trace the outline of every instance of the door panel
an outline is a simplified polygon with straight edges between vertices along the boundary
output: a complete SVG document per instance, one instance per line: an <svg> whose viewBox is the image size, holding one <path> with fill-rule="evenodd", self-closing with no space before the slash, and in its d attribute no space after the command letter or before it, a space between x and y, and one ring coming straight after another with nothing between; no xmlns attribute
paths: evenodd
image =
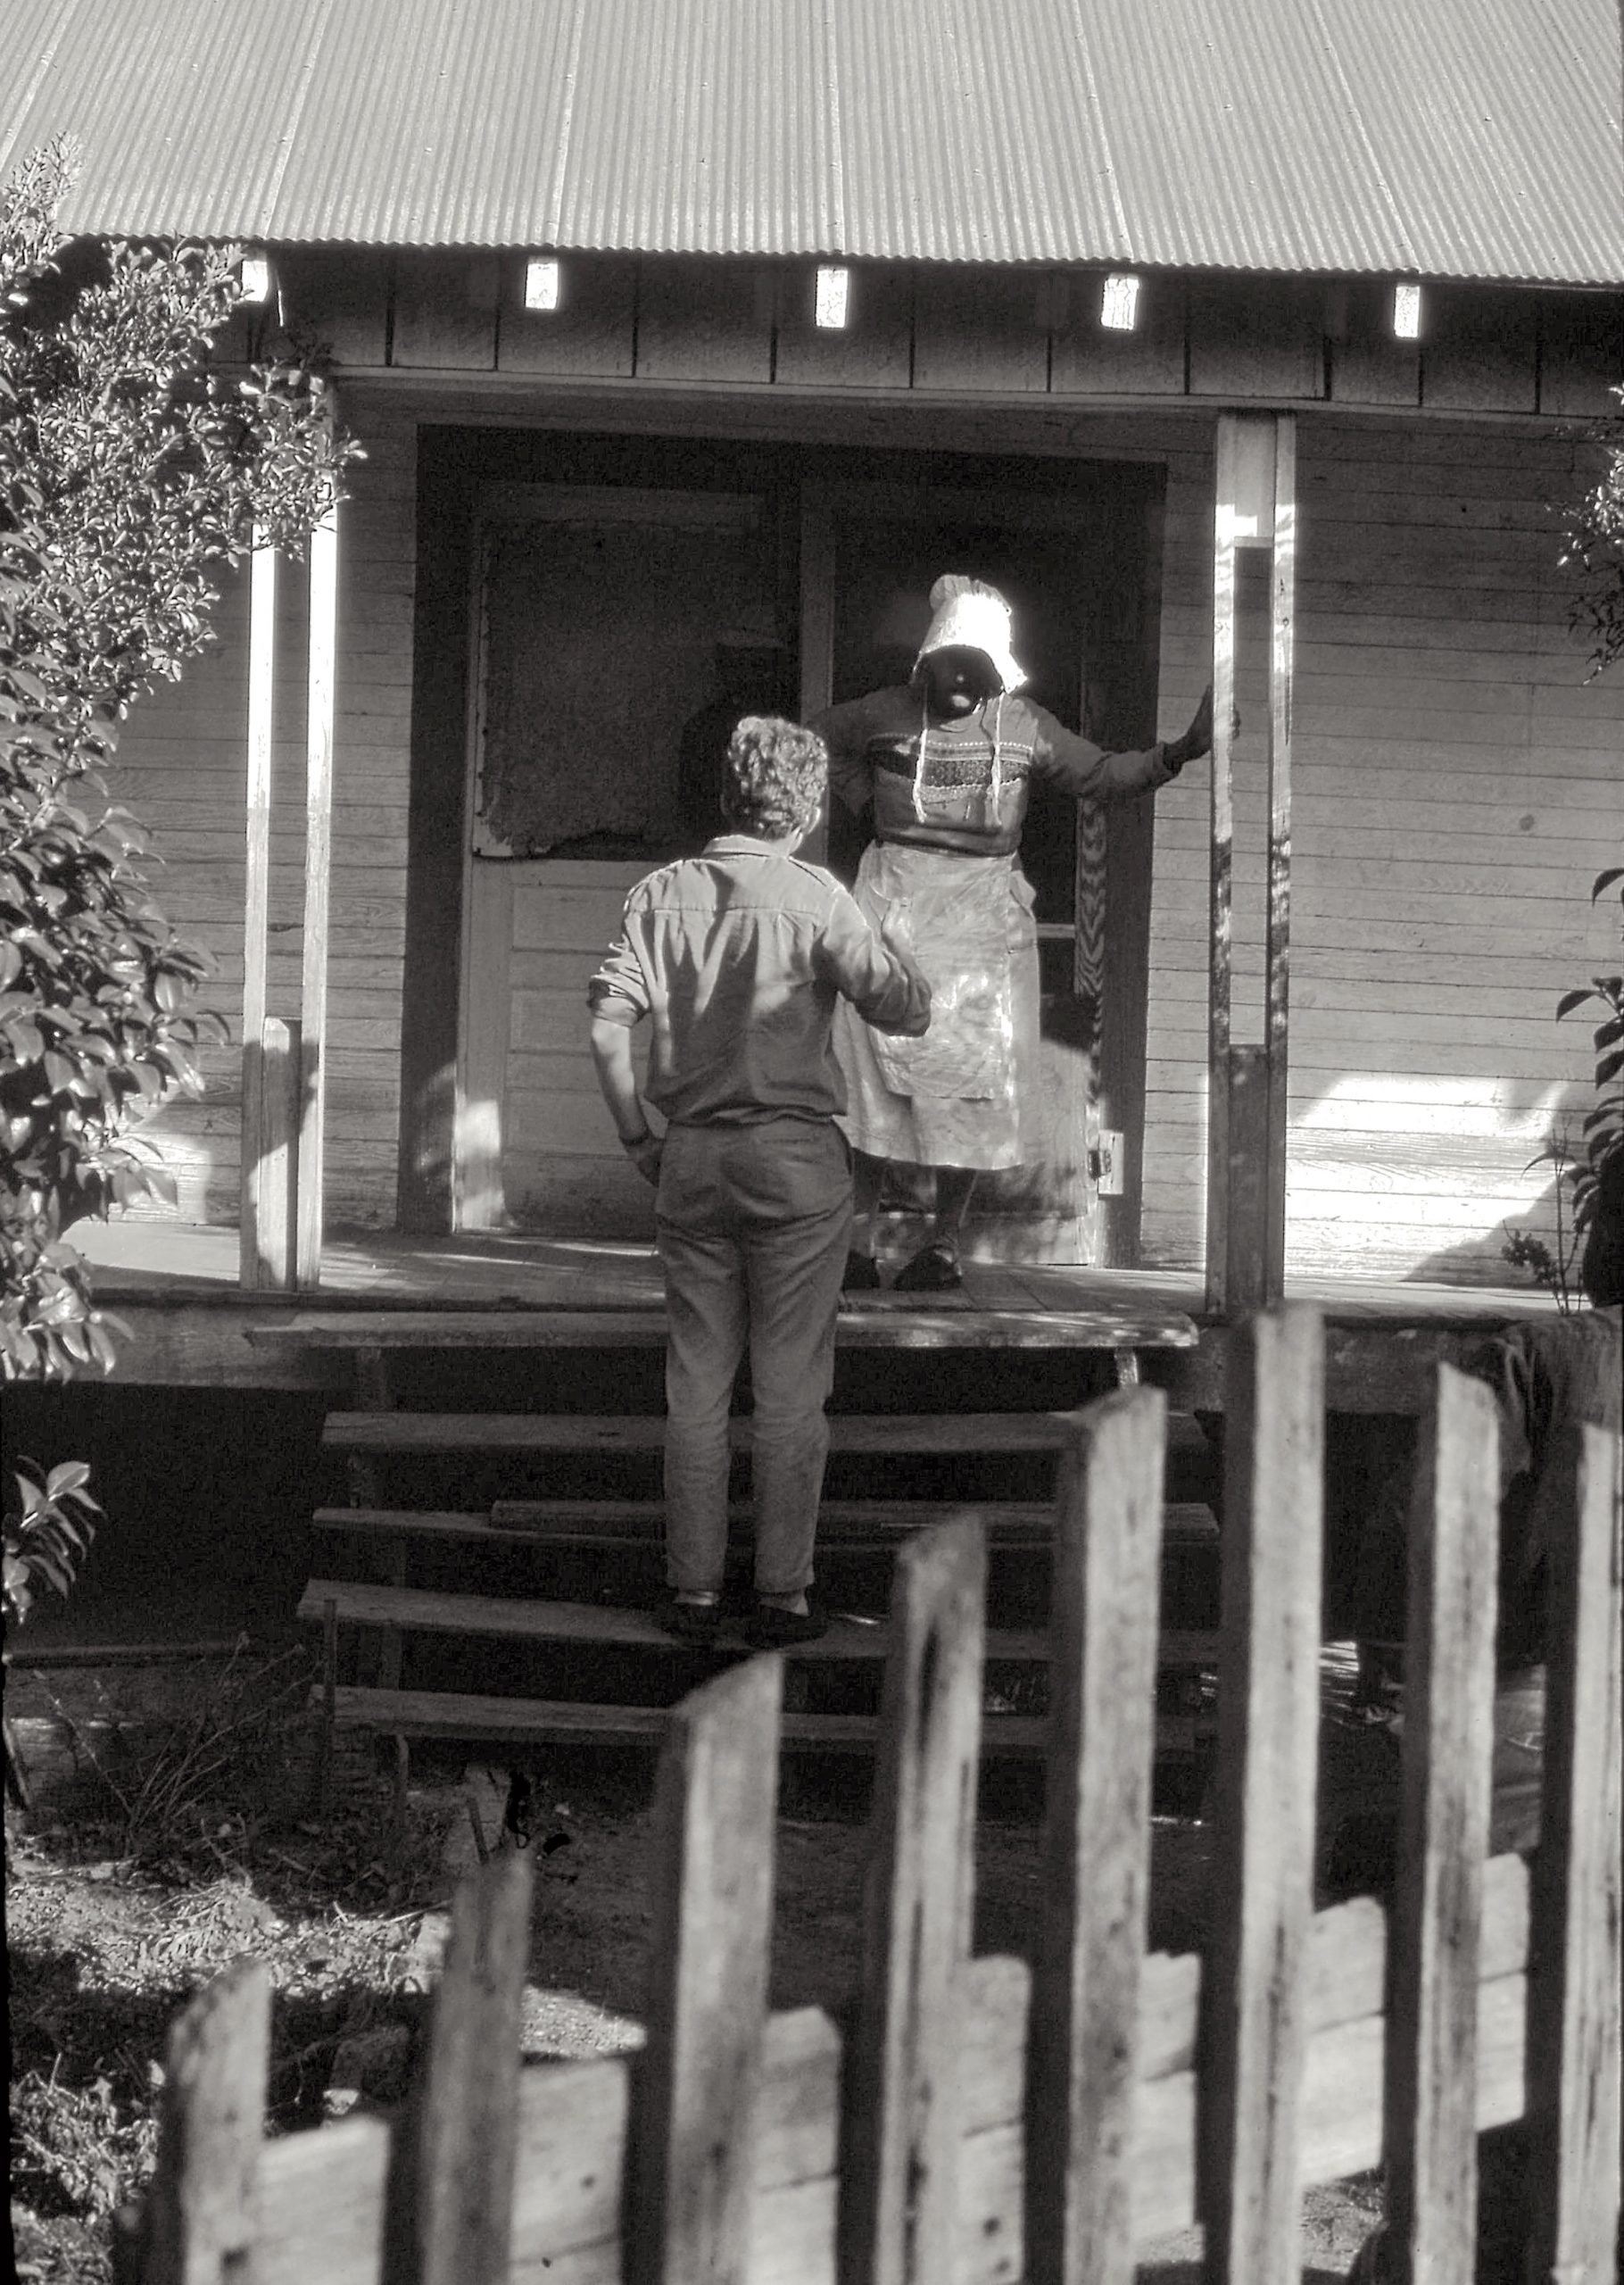
<svg viewBox="0 0 1624 2285"><path fill-rule="evenodd" d="M775 566L757 496L717 492L516 484L487 486L481 499L475 716L472 719L456 1192L459 1226L531 1228L643 1237L651 1232L651 1194L621 1152L595 1082L587 1040L586 984L617 930L626 890L650 867L701 843L717 828L710 717L771 704L790 653L776 632Z"/></svg>

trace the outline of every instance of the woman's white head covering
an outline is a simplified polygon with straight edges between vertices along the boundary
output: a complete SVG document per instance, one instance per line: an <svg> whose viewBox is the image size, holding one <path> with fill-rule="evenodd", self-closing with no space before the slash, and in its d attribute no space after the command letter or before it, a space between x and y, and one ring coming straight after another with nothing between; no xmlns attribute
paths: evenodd
<svg viewBox="0 0 1624 2285"><path fill-rule="evenodd" d="M988 659L1003 694L1020 688L1027 678L1012 652L1012 612L1004 596L990 585L963 575L944 574L934 582L930 596L932 618L916 661L916 670L931 653L958 647L976 651Z"/></svg>

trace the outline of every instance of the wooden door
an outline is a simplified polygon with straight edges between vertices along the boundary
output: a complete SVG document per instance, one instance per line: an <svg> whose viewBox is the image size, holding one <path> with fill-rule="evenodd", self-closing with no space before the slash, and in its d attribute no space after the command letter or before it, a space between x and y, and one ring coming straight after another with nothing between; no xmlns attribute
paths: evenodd
<svg viewBox="0 0 1624 2285"><path fill-rule="evenodd" d="M487 486L481 497L469 748L455 1199L457 1226L643 1237L651 1228L650 1193L621 1152L595 1083L588 1050L586 985L617 928L626 892L644 872L710 837L720 818L698 814L684 773L685 732L715 709L717 658L729 643L759 644L758 673L787 675L791 651L776 635L771 555L758 498L717 492L516 484ZM764 685L757 704L786 702Z"/></svg>

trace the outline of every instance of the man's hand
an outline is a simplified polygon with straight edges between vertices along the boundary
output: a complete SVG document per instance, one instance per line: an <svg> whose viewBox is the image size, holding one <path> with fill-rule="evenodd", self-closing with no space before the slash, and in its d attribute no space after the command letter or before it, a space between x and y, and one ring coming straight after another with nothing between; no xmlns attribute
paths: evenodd
<svg viewBox="0 0 1624 2285"><path fill-rule="evenodd" d="M622 1142L627 1157L642 1176L650 1186L658 1188L664 1138L648 1131L635 1142Z"/></svg>
<svg viewBox="0 0 1624 2285"><path fill-rule="evenodd" d="M882 922L880 931L881 940L889 951L909 965L913 965L914 943L910 910L905 903L888 910Z"/></svg>

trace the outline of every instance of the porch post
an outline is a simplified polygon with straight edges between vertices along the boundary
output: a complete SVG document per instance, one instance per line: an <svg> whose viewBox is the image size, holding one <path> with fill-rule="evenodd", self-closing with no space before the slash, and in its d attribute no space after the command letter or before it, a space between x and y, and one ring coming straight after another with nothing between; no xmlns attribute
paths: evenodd
<svg viewBox="0 0 1624 2285"><path fill-rule="evenodd" d="M338 567L338 512L336 486L310 542L307 713L306 834L302 976L302 1020L296 1226L296 1283L302 1289L319 1284L325 1202L324 1166L327 993Z"/></svg>
<svg viewBox="0 0 1624 2285"><path fill-rule="evenodd" d="M240 1134L239 1283L245 1290L284 1289L293 1284L292 1214L296 1118L292 1099L296 1051L290 1034L298 1028L267 1019L270 879L269 876L278 560L274 548L257 544L251 556L248 719Z"/></svg>
<svg viewBox="0 0 1624 2285"><path fill-rule="evenodd" d="M1224 413L1218 420L1214 486L1214 727L1211 791L1208 1100L1206 1259L1206 1308L1214 1316L1268 1306L1283 1293L1288 1121L1290 795L1295 602L1295 416ZM1264 1036L1261 1046L1235 1048L1231 1023L1233 807L1231 717L1237 687L1236 553L1241 547L1269 548L1272 559L1269 654L1267 900Z"/></svg>

